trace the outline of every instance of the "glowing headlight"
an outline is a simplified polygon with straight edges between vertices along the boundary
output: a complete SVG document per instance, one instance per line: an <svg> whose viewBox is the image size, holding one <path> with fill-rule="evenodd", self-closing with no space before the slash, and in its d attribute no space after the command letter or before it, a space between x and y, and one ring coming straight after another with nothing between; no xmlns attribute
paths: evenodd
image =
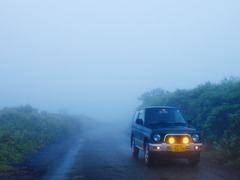
<svg viewBox="0 0 240 180"><path fill-rule="evenodd" d="M197 134L195 134L192 136L192 140L195 142L197 142L199 139L199 135Z"/></svg>
<svg viewBox="0 0 240 180"><path fill-rule="evenodd" d="M189 142L189 138L187 137L183 137L182 141L184 144L188 144Z"/></svg>
<svg viewBox="0 0 240 180"><path fill-rule="evenodd" d="M174 144L175 142L175 138L174 137L170 137L168 140L168 141L170 144Z"/></svg>
<svg viewBox="0 0 240 180"><path fill-rule="evenodd" d="M157 141L155 142L160 141L161 137L159 134L155 134L153 137L154 141Z"/></svg>

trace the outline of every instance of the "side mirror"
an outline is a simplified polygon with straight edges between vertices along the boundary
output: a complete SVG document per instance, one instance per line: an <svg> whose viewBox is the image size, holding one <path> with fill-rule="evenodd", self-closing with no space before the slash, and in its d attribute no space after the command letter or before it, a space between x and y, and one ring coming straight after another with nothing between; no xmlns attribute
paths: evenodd
<svg viewBox="0 0 240 180"><path fill-rule="evenodd" d="M136 122L136 124L141 125L143 125L143 120L141 119L137 119Z"/></svg>
<svg viewBox="0 0 240 180"><path fill-rule="evenodd" d="M201 126L198 124L197 123L196 130L201 130Z"/></svg>

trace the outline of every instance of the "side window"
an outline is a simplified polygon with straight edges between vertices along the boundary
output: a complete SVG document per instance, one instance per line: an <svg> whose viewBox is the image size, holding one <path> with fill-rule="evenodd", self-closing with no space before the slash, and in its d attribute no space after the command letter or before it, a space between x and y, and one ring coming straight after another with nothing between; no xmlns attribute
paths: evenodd
<svg viewBox="0 0 240 180"><path fill-rule="evenodd" d="M134 119L133 118L134 123L136 123L136 119L137 120L139 116L139 114L138 110L135 114Z"/></svg>
<svg viewBox="0 0 240 180"><path fill-rule="evenodd" d="M143 110L141 111L140 111L139 115L139 119L142 119L144 122L144 113L145 115L144 110Z"/></svg>

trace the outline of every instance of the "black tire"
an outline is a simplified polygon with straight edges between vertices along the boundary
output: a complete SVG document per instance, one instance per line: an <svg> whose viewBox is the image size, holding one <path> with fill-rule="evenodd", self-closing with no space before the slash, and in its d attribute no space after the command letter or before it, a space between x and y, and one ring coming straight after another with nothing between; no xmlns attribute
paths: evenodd
<svg viewBox="0 0 240 180"><path fill-rule="evenodd" d="M131 142L132 156L134 157L138 157L139 151L139 149L135 146L135 142L133 138L132 138Z"/></svg>
<svg viewBox="0 0 240 180"><path fill-rule="evenodd" d="M149 146L148 142L145 142L144 155L145 164L148 166L152 166L153 165L153 161L154 161L153 157L150 152L149 150Z"/></svg>
<svg viewBox="0 0 240 180"><path fill-rule="evenodd" d="M195 155L194 155L189 158L188 157L189 165L194 166L198 165L198 164L200 161L200 153Z"/></svg>

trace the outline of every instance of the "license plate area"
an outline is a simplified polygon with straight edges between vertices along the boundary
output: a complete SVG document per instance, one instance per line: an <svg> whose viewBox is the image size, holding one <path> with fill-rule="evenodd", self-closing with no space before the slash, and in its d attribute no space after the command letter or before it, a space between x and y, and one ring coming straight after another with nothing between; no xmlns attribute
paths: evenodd
<svg viewBox="0 0 240 180"><path fill-rule="evenodd" d="M186 150L186 146L184 145L172 145L172 152L185 152Z"/></svg>

